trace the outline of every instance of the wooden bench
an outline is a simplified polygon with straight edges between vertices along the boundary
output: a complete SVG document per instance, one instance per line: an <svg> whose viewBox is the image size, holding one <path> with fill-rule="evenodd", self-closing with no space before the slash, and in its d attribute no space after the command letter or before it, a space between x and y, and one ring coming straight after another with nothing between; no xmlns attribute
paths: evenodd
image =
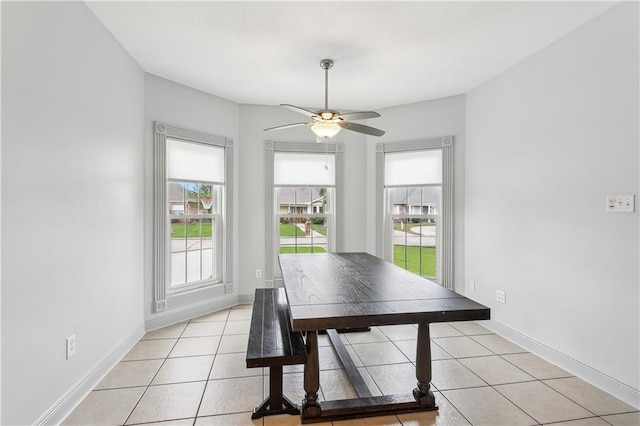
<svg viewBox="0 0 640 426"><path fill-rule="evenodd" d="M246 360L247 368L264 367L270 367L270 374L269 395L262 404L254 409L252 419L260 418L266 415L285 414L300 414L299 408L283 395L283 365L305 364L306 358L306 347L301 333L291 331L287 298L283 288L262 288L256 289L251 321Z"/></svg>

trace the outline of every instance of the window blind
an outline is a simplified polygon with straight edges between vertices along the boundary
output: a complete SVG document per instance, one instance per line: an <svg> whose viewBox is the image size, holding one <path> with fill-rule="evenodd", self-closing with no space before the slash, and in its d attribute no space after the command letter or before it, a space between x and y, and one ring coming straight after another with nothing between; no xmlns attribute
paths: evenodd
<svg viewBox="0 0 640 426"><path fill-rule="evenodd" d="M293 185L302 186L306 185L323 186L335 186L335 154L331 153L327 154L321 153L314 154L304 153L294 153L276 152L274 155L274 185Z"/></svg>
<svg viewBox="0 0 640 426"><path fill-rule="evenodd" d="M442 149L428 149L430 150L395 152L385 153L384 164L385 168L384 181L385 186L412 185L442 184Z"/></svg>
<svg viewBox="0 0 640 426"><path fill-rule="evenodd" d="M205 182L224 183L224 158L225 152L224 148L195 143L186 142L173 139L167 139L167 178L172 179Z"/></svg>

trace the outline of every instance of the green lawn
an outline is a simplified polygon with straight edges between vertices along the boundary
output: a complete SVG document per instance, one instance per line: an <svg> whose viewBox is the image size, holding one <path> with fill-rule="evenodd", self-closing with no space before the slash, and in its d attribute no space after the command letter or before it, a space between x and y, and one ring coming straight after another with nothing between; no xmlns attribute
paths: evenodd
<svg viewBox="0 0 640 426"><path fill-rule="evenodd" d="M200 223L185 224L181 223L171 223L172 231L171 238L184 238L186 233L186 238L208 237L212 237L212 224L209 222L200 224Z"/></svg>
<svg viewBox="0 0 640 426"><path fill-rule="evenodd" d="M326 250L322 247L316 246L310 247L312 246L298 246L296 251L296 247L286 246L288 247L280 247L280 253L312 253L311 249L313 248L313 253L326 253Z"/></svg>
<svg viewBox="0 0 640 426"><path fill-rule="evenodd" d="M327 235L327 228L323 225L312 225L312 229L317 232L325 236Z"/></svg>
<svg viewBox="0 0 640 426"><path fill-rule="evenodd" d="M297 236L303 236L305 235L304 231L303 231L294 224L287 224L281 223L280 226L280 236L290 237Z"/></svg>
<svg viewBox="0 0 640 426"><path fill-rule="evenodd" d="M394 245L394 264L417 274L428 277L435 277L436 273L436 264L435 247L422 247L412 246Z"/></svg>

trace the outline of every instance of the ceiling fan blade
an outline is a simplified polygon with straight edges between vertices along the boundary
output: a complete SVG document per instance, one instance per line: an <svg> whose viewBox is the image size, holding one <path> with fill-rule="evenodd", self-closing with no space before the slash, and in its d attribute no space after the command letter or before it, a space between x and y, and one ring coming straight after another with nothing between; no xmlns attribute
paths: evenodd
<svg viewBox="0 0 640 426"><path fill-rule="evenodd" d="M341 114L341 117L345 120L356 120L374 118L381 117L379 116L381 115L374 111L361 111L357 112L353 112L349 113Z"/></svg>
<svg viewBox="0 0 640 426"><path fill-rule="evenodd" d="M280 106L287 108L291 110L302 114L311 118L316 117L318 115L314 112L307 110L303 108L288 104L281 104Z"/></svg>
<svg viewBox="0 0 640 426"><path fill-rule="evenodd" d="M305 122L303 123L298 123L283 125L265 129L263 130L266 131L277 130L289 128L314 124L310 122Z"/></svg>
<svg viewBox="0 0 640 426"><path fill-rule="evenodd" d="M385 134L385 131L380 130L372 127L360 124L342 121L337 123L340 127L345 129L374 136L381 136Z"/></svg>

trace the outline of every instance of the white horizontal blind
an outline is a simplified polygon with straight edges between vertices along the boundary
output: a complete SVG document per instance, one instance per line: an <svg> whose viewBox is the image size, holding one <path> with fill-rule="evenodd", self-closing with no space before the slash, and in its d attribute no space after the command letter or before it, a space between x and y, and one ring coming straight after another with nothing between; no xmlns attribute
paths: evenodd
<svg viewBox="0 0 640 426"><path fill-rule="evenodd" d="M384 182L385 186L442 184L442 149L430 149L428 150L396 152L385 153L384 162L385 171L384 174Z"/></svg>
<svg viewBox="0 0 640 426"><path fill-rule="evenodd" d="M223 147L219 147L195 143L186 142L173 139L167 139L167 160L168 164L167 175L169 179L203 182L224 183L225 169L224 165L225 151Z"/></svg>
<svg viewBox="0 0 640 426"><path fill-rule="evenodd" d="M322 153L315 154L303 153L298 153L276 152L274 155L274 185L292 185L303 186L307 185L322 186L335 186L335 154L331 153L326 154Z"/></svg>

